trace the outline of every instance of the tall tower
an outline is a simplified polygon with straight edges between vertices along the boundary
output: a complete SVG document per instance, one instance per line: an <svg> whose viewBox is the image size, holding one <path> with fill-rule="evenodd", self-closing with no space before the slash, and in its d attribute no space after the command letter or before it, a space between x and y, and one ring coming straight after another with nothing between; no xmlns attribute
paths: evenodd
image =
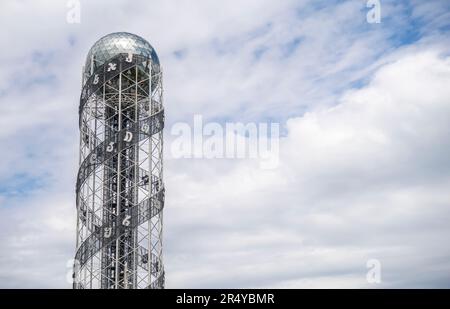
<svg viewBox="0 0 450 309"><path fill-rule="evenodd" d="M158 57L152 46L145 39L133 34L120 32L106 35L95 43L89 51L82 74L82 88L79 110L80 144L80 161L76 187L77 223L77 239L74 272L74 288L85 289L92 288L115 289L164 288L164 272L162 250L162 212L164 203L163 167L162 156L164 119L162 73Z"/></svg>

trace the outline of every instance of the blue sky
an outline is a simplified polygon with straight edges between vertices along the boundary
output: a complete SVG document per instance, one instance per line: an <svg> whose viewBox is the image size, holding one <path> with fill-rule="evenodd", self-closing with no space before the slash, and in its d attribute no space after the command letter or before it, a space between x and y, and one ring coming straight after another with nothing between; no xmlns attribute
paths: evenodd
<svg viewBox="0 0 450 309"><path fill-rule="evenodd" d="M448 121L450 112L448 83L450 79L450 3L444 0L426 1L381 1L381 24L368 24L366 1L267 1L255 0L218 2L201 0L194 5L188 1L81 1L81 23L67 24L67 1L36 1L1 1L0 18L4 30L0 35L3 46L0 52L0 140L2 148L0 168L0 287L71 287L66 281L67 263L75 251L75 179L78 166L78 103L81 81L81 68L90 46L104 34L119 31L132 32L146 38L157 50L164 72L166 119L165 180L168 192L165 219L165 258L168 287L374 287L365 281L366 261L370 258L379 259L383 267L383 281L379 287L450 287L450 248L444 245L450 234L447 222L450 218ZM280 168L263 172L250 160L186 160L172 158L170 153L171 127L177 121L192 122L194 114L201 114L205 121L279 122L283 132L280 148Z"/></svg>

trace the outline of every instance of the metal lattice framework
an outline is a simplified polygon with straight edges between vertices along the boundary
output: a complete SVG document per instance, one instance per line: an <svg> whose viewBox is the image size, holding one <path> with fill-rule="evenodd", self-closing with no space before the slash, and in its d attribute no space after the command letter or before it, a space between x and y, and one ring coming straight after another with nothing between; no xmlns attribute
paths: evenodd
<svg viewBox="0 0 450 309"><path fill-rule="evenodd" d="M162 98L162 74L156 54L149 44L141 38L128 33L116 33L104 37L95 44L88 56L88 67L83 74L83 86L80 101L80 165L76 186L77 218L77 243L74 272L74 288L113 288L117 289L138 288L164 288L164 272L162 250L162 212L164 204L163 166L162 159L164 112Z"/></svg>

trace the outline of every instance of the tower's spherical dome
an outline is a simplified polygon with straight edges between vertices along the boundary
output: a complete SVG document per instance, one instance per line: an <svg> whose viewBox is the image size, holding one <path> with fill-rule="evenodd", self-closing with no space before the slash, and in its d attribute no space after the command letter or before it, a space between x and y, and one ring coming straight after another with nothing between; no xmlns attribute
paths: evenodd
<svg viewBox="0 0 450 309"><path fill-rule="evenodd" d="M115 32L107 35L99 39L91 48L86 58L85 73L89 74L91 67L92 59L94 59L94 66L96 67L101 65L109 59L120 53L131 53L145 56L152 59L152 64L153 70L159 71L159 59L153 47L143 38L134 34L123 32Z"/></svg>

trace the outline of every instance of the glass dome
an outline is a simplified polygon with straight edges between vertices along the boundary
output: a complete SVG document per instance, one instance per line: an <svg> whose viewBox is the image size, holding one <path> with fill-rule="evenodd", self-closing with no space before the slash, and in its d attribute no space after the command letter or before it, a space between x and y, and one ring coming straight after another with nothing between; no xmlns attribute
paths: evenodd
<svg viewBox="0 0 450 309"><path fill-rule="evenodd" d="M98 40L91 48L87 56L85 66L85 73L90 76L91 63L92 55L94 58L94 69L102 64L112 57L120 53L131 53L145 56L152 59L152 70L159 73L159 59L153 47L143 38L134 34L123 32L115 32L107 35Z"/></svg>

